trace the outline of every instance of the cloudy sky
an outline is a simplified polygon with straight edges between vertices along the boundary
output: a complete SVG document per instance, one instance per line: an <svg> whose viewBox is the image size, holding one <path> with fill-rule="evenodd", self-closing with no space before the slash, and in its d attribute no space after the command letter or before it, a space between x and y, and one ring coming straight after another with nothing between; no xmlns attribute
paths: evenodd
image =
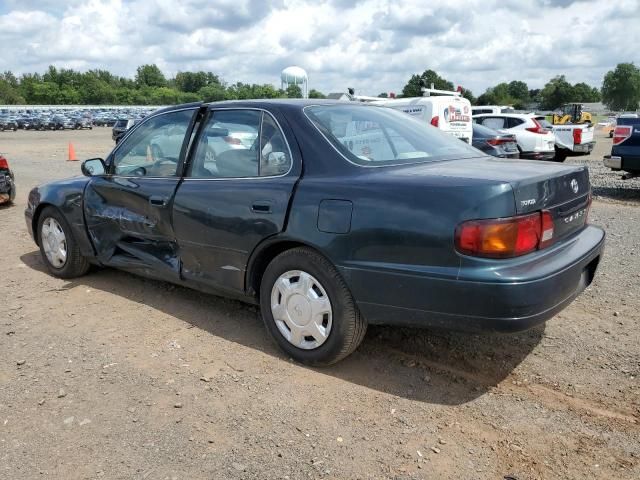
<svg viewBox="0 0 640 480"><path fill-rule="evenodd" d="M137 65L156 62L169 76L181 70L211 70L228 82L272 83L279 86L279 74L283 67L296 64L308 70L310 87L327 93L353 86L361 95L400 90L411 75L432 68L455 84L470 88L476 95L500 81L525 80L531 88L540 87L555 74L566 74L570 82L584 81L599 87L605 72L626 60L640 64L640 0L323 0L0 0L0 69L16 73L44 71L49 64L80 69L103 68L131 78Z"/></svg>

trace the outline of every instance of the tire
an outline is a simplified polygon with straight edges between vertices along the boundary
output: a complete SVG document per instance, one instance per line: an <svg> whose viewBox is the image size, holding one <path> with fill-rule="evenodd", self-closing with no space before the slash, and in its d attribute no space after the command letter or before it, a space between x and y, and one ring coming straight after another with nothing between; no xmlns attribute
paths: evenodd
<svg viewBox="0 0 640 480"><path fill-rule="evenodd" d="M310 248L302 247L288 250L275 257L266 268L260 284L260 305L263 320L268 331L279 347L287 354L300 363L316 366L326 366L336 363L351 354L363 340L367 327L366 321L361 315L349 290L337 269L324 257ZM277 322L274 318L272 303L277 304L280 298L284 298L278 292L276 282L295 272L311 277L312 288L308 289L309 293L316 292L320 289L323 294L321 298L328 297L330 307L330 316L328 320L330 327L325 340L317 347L310 346L318 342L311 336L303 336L303 341L310 344L302 348L295 345L282 333L281 328L290 329L281 321ZM300 308L296 306L298 314L300 316ZM287 305L291 305L291 301L287 301ZM307 341L308 337L314 341Z"/></svg>
<svg viewBox="0 0 640 480"><path fill-rule="evenodd" d="M568 152L564 149L560 149L556 148L555 151L555 156L553 157L553 161L558 162L564 162L568 156Z"/></svg>
<svg viewBox="0 0 640 480"><path fill-rule="evenodd" d="M38 218L37 235L39 245L42 258L49 272L55 277L67 279L78 277L84 275L89 269L90 265L86 258L81 255L78 245L72 233L70 226L62 214L55 207L45 207ZM45 250L45 242L48 239L43 239L43 227L46 223L48 229L48 219L53 219L61 229L63 233L66 246L66 258L62 265L52 263Z"/></svg>

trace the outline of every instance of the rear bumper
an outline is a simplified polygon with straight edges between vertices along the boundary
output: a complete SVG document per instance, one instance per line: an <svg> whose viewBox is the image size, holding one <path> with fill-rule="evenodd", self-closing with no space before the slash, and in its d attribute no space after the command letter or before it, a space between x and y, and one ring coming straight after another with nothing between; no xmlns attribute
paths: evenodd
<svg viewBox="0 0 640 480"><path fill-rule="evenodd" d="M595 141L584 143L582 144L574 145L572 150L573 154L581 155L585 155L588 154L593 151L595 145Z"/></svg>
<svg viewBox="0 0 640 480"><path fill-rule="evenodd" d="M640 156L620 155L606 155L603 160L604 166L610 168L614 170L622 170L630 172L640 172Z"/></svg>
<svg viewBox="0 0 640 480"><path fill-rule="evenodd" d="M610 168L614 170L620 170L622 165L622 158L617 156L612 156L606 155L608 156L604 156L603 162L605 167Z"/></svg>
<svg viewBox="0 0 640 480"><path fill-rule="evenodd" d="M547 320L563 309L591 283L603 252L605 235L602 229L589 225L578 234L548 249L508 261L473 260L468 267L462 266L455 276L440 276L442 272L419 273L416 269L403 271L343 268L343 272L361 311L369 323L442 328L469 331L518 331L530 328Z"/></svg>
<svg viewBox="0 0 640 480"><path fill-rule="evenodd" d="M552 160L555 156L555 151L543 152L539 152L533 151L535 152L524 152L520 153L520 159L541 160Z"/></svg>

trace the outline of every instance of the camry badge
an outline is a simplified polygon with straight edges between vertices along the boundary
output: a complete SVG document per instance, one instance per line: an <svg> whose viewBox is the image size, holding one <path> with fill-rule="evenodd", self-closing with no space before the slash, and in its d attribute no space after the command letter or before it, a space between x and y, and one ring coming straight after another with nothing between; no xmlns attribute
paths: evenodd
<svg viewBox="0 0 640 480"><path fill-rule="evenodd" d="M570 185L574 193L578 193L579 189L579 187L578 183L576 179L572 179L574 180L571 180Z"/></svg>

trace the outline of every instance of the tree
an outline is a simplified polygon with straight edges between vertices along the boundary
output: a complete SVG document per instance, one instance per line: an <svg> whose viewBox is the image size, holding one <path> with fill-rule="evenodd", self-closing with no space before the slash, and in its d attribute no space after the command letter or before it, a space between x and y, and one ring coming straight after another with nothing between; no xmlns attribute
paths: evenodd
<svg viewBox="0 0 640 480"><path fill-rule="evenodd" d="M471 104L475 104L477 99L474 96L471 90L466 89L462 88L462 96L468 100Z"/></svg>
<svg viewBox="0 0 640 480"><path fill-rule="evenodd" d="M433 70L426 70L420 75L413 75L403 89L402 94L403 97L419 97L423 95L421 88L423 85L428 88L431 88L432 83L435 89L444 90L454 90L454 84L441 77Z"/></svg>
<svg viewBox="0 0 640 480"><path fill-rule="evenodd" d="M225 99L225 86L218 84L212 84L201 88L198 92L198 96L205 102L220 101Z"/></svg>
<svg viewBox="0 0 640 480"><path fill-rule="evenodd" d="M541 98L541 108L551 110L556 109L562 105L573 101L574 95L573 88L571 84L567 82L564 75L560 75L553 78L544 86L540 94Z"/></svg>
<svg viewBox="0 0 640 480"><path fill-rule="evenodd" d="M0 104L23 104L25 101L23 97L20 94L18 89L11 85L11 83L3 78L0 78Z"/></svg>
<svg viewBox="0 0 640 480"><path fill-rule="evenodd" d="M135 80L136 84L141 87L143 86L154 87L164 87L167 83L165 76L155 64L149 64L145 65L138 66Z"/></svg>
<svg viewBox="0 0 640 480"><path fill-rule="evenodd" d="M576 83L573 87L573 102L598 102L602 99L599 91L597 88L589 86L588 84L582 82L580 83Z"/></svg>
<svg viewBox="0 0 640 480"><path fill-rule="evenodd" d="M217 75L210 72L198 71L200 72L178 72L174 80L177 89L183 92L189 92L193 93L197 92L204 87L214 84L220 85L220 81Z"/></svg>
<svg viewBox="0 0 640 480"><path fill-rule="evenodd" d="M309 92L309 98L322 99L326 98L326 96L321 92L317 90L313 89L312 88Z"/></svg>
<svg viewBox="0 0 640 480"><path fill-rule="evenodd" d="M510 93L509 84L502 82L495 86L486 90L483 94L478 97L477 102L478 105L514 105L517 100Z"/></svg>
<svg viewBox="0 0 640 480"><path fill-rule="evenodd" d="M288 98L303 98L302 91L299 85L296 84L292 84L288 86L286 90L286 94Z"/></svg>
<svg viewBox="0 0 640 480"><path fill-rule="evenodd" d="M607 72L604 78L602 89L602 100L611 110L629 110L636 111L640 102L640 70L632 63L621 63L616 66L615 70Z"/></svg>
<svg viewBox="0 0 640 480"><path fill-rule="evenodd" d="M383 92L379 94L376 96L379 98L388 98L388 94L385 92Z"/></svg>
<svg viewBox="0 0 640 480"><path fill-rule="evenodd" d="M508 83L508 91L511 97L526 103L529 99L529 91L528 87L526 83L522 81L515 80Z"/></svg>

